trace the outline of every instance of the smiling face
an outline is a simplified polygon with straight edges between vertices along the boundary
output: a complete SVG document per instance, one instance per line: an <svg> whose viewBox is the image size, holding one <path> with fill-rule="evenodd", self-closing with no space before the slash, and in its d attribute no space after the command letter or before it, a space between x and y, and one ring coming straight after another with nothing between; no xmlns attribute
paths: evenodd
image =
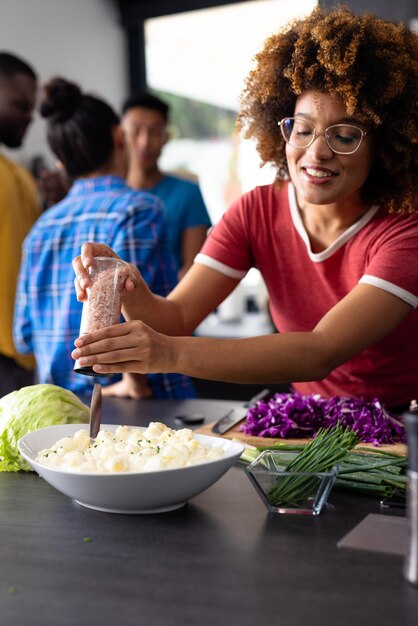
<svg viewBox="0 0 418 626"><path fill-rule="evenodd" d="M22 143L23 139L28 127L32 120L32 116L35 105L37 84L35 79L24 73L17 73L10 77L0 77L0 142L11 148L18 148Z"/></svg>
<svg viewBox="0 0 418 626"><path fill-rule="evenodd" d="M295 188L299 206L303 208L309 205L336 205L350 201L360 202L360 190L367 178L373 162L374 154L372 135L365 135L356 153L347 155L335 154L326 143L324 132L328 127L337 124L352 124L366 131L367 129L363 123L355 118L348 117L343 101L340 97L309 90L298 97L293 114L295 118L310 122L319 134L308 148L298 148L286 143L286 156L290 178Z"/></svg>

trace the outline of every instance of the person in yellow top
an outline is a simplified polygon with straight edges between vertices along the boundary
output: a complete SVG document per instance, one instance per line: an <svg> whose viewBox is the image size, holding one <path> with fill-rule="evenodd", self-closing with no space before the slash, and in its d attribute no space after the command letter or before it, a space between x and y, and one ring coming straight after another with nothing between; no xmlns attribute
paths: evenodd
<svg viewBox="0 0 418 626"><path fill-rule="evenodd" d="M37 81L36 73L26 62L12 54L0 51L0 266L0 292L1 296L0 317L0 397L14 390L33 382L34 361L32 357L19 355L14 346L12 332L16 287L21 258L21 248L23 241L40 213L40 205L35 182L30 173L23 167L3 154L1 150L2 146L9 148L18 148L21 144L31 120L36 101Z"/></svg>

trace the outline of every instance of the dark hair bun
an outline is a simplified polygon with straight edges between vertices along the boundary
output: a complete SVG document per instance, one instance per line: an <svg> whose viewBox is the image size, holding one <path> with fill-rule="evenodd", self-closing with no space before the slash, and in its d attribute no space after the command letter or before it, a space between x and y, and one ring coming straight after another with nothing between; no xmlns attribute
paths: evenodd
<svg viewBox="0 0 418 626"><path fill-rule="evenodd" d="M48 82L43 89L43 94L40 106L40 113L43 118L51 118L51 121L58 122L63 122L72 117L80 102L83 96L81 90L76 84L59 77L57 77Z"/></svg>

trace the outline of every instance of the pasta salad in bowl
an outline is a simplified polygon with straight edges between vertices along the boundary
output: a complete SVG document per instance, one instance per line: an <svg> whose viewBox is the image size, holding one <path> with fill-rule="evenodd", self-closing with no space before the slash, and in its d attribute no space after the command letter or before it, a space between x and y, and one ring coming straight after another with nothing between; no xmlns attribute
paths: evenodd
<svg viewBox="0 0 418 626"><path fill-rule="evenodd" d="M195 434L189 429L173 430L160 422L151 422L147 428L110 425L103 425L96 438L91 441L87 429L77 424L54 426L36 430L24 436L19 442L19 451L32 468L48 483L83 506L106 512L127 513L153 513L173 510L181 507L190 499L208 488L222 476L239 458L244 448L241 443L210 436Z"/></svg>

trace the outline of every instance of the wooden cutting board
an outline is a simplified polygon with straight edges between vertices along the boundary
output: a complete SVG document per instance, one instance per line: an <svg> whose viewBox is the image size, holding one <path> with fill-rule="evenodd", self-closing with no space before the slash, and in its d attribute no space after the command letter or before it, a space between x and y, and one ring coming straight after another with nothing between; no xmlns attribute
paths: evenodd
<svg viewBox="0 0 418 626"><path fill-rule="evenodd" d="M215 422L213 422L196 429L194 432L205 435L218 436L229 439L237 439L248 445L252 445L257 447L262 446L267 446L279 443L294 444L304 444L308 443L309 439L304 439L300 438L296 439L286 438L270 438L247 435L239 430L242 423L236 425L221 436L212 432L212 427ZM358 446L370 448L376 451L388 452L399 455L407 456L407 445L399 443L391 444L382 444L381 446L377 447L369 443L362 443Z"/></svg>

